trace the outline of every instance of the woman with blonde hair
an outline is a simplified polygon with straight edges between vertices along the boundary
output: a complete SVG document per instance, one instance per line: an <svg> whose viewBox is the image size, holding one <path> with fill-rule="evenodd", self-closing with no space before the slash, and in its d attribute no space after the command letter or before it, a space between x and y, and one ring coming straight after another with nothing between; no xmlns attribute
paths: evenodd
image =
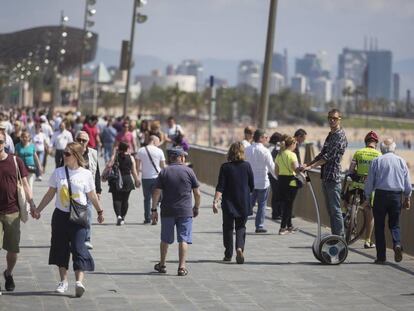
<svg viewBox="0 0 414 311"><path fill-rule="evenodd" d="M293 203L297 193L298 187L298 182L295 177L299 166L297 157L294 152L297 143L294 137L288 136L283 136L281 144L281 149L276 157L275 164L275 173L278 177L279 183L279 187L280 201L282 213L282 218L279 233L280 235L284 235L288 233L293 233L297 230L292 226L292 211Z"/></svg>
<svg viewBox="0 0 414 311"><path fill-rule="evenodd" d="M235 142L230 147L227 156L228 161L221 166L213 204L213 213L218 213L218 206L220 198L222 199L221 204L223 215L223 242L225 249L223 261L231 261L233 253L233 231L235 226L236 236L236 260L238 264L244 264L244 252L246 229L246 222L249 215L252 215L252 207L250 201L250 195L254 188L254 180L252 168L248 162L244 160L244 145L240 142Z"/></svg>
<svg viewBox="0 0 414 311"><path fill-rule="evenodd" d="M52 218L52 224L51 243L49 257L49 264L58 266L59 269L60 279L56 292L63 293L68 290L68 284L67 273L69 265L70 253L72 253L73 267L76 279L75 288L76 297L81 297L85 290L83 283L84 271L94 271L94 261L85 244L87 228L75 223L70 220L70 214L71 206L73 201L81 205L86 205L88 200L90 200L98 213L98 223L104 222L103 211L98 200L95 190L95 183L91 171L85 168L85 161L83 157L83 147L78 143L68 143L63 153L64 161L64 166L55 169L49 181L49 189L32 215L34 218L39 219L42 211L56 195L55 208Z"/></svg>

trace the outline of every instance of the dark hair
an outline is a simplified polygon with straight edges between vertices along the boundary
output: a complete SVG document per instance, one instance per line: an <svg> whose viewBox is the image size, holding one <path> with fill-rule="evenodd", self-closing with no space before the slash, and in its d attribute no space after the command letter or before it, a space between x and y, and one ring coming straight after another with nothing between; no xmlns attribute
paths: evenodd
<svg viewBox="0 0 414 311"><path fill-rule="evenodd" d="M171 116L167 118L167 121L175 121L175 118L172 116Z"/></svg>
<svg viewBox="0 0 414 311"><path fill-rule="evenodd" d="M282 141L282 134L278 132L274 132L270 138L269 141L269 143L275 145L280 142Z"/></svg>
<svg viewBox="0 0 414 311"><path fill-rule="evenodd" d="M339 116L341 116L341 113L339 109L335 108L331 109L328 113L328 115L329 115L333 114L338 113Z"/></svg>
<svg viewBox="0 0 414 311"><path fill-rule="evenodd" d="M254 131L253 127L251 126L247 126L246 128L245 126L244 133L245 134L252 135Z"/></svg>
<svg viewBox="0 0 414 311"><path fill-rule="evenodd" d="M129 148L129 144L127 142L123 141L121 141L118 146L118 151L121 152L126 152L128 149Z"/></svg>
<svg viewBox="0 0 414 311"><path fill-rule="evenodd" d="M307 135L307 133L304 129L300 128L299 129L295 131L294 136L294 137L303 136Z"/></svg>
<svg viewBox="0 0 414 311"><path fill-rule="evenodd" d="M244 150L245 150L244 145L240 142L234 142L236 143L232 143L228 151L227 156L227 160L230 162L239 161L243 161L245 157Z"/></svg>
<svg viewBox="0 0 414 311"><path fill-rule="evenodd" d="M254 133L254 134L253 138L254 142L259 142L260 139L263 135L264 137L265 131L261 129L257 129Z"/></svg>

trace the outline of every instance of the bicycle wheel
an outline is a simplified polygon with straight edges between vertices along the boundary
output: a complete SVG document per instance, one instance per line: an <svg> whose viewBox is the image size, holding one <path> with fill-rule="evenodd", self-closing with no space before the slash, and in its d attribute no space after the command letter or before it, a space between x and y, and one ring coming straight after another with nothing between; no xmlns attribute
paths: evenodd
<svg viewBox="0 0 414 311"><path fill-rule="evenodd" d="M351 207L346 216L345 222L346 224L345 228L346 230L346 241L349 245L355 242L362 234L364 230L365 226L365 214L363 209L360 205L360 197L358 192L352 196Z"/></svg>

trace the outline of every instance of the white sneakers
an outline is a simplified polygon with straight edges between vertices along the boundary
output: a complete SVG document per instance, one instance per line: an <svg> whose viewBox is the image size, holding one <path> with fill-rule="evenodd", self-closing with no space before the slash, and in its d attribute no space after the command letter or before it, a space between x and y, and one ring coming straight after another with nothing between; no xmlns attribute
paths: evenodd
<svg viewBox="0 0 414 311"><path fill-rule="evenodd" d="M59 282L58 285L57 289L56 287L56 292L59 293L65 293L68 289L68 282Z"/></svg>
<svg viewBox="0 0 414 311"><path fill-rule="evenodd" d="M76 297L80 297L84 294L85 290L85 288L83 284L79 281L76 281L75 286L75 293Z"/></svg>
<svg viewBox="0 0 414 311"><path fill-rule="evenodd" d="M83 284L79 281L76 281L75 286L75 295L76 297L80 297L84 294L85 290L85 288ZM58 283L58 287L56 288L56 292L59 293L64 293L68 291L68 282L63 281Z"/></svg>

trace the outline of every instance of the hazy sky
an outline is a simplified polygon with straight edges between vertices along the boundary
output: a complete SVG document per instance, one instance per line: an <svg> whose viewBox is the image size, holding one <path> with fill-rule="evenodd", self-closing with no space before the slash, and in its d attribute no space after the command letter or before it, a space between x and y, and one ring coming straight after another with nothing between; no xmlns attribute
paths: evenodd
<svg viewBox="0 0 414 311"><path fill-rule="evenodd" d="M148 4L141 10L149 16L148 23L137 25L134 49L136 53L156 56L170 62L178 62L185 58L211 58L240 60L246 58L263 59L269 4L269 0L148 0ZM394 54L394 60L414 58L414 0L279 0L275 46L278 51L286 47L291 56L298 56L308 52L327 51L329 64L336 65L338 52L344 47L362 48L364 35L378 37L379 47L392 50ZM82 25L85 0L0 0L0 32L5 33L35 26L58 24L61 9L70 17L69 25L78 27ZM118 50L122 39L129 39L133 0L97 0L97 14L93 19L97 22L93 30L99 34L99 46Z"/></svg>

